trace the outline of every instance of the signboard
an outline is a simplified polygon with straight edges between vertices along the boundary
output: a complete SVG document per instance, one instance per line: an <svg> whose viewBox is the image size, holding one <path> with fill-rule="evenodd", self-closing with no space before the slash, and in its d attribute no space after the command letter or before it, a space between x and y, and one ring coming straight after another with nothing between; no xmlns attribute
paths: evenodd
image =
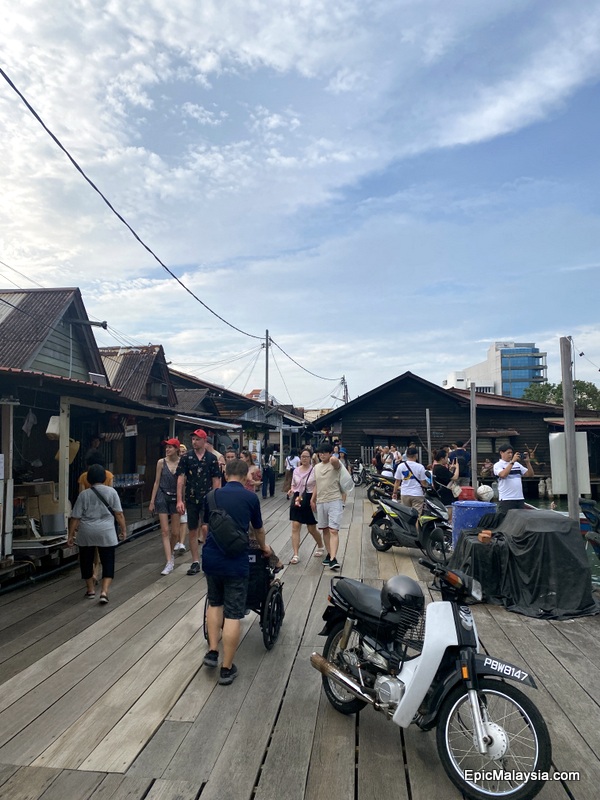
<svg viewBox="0 0 600 800"><path fill-rule="evenodd" d="M552 483L552 490L555 495L566 495L568 490L567 485L566 452L565 432L549 434ZM586 432L575 432L578 490L580 495L591 494L588 449Z"/></svg>

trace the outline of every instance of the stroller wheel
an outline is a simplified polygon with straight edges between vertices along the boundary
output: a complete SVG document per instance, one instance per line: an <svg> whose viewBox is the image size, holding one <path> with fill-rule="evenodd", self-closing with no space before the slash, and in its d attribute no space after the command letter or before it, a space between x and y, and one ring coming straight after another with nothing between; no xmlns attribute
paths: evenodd
<svg viewBox="0 0 600 800"><path fill-rule="evenodd" d="M261 618L261 625L264 645L267 650L271 650L278 637L285 614L281 584L276 582L269 590L262 609Z"/></svg>

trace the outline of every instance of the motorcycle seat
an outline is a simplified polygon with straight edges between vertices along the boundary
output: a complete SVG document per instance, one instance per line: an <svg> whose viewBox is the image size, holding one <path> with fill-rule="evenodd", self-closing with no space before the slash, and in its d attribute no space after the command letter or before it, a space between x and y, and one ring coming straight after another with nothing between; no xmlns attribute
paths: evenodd
<svg viewBox="0 0 600 800"><path fill-rule="evenodd" d="M369 586L359 581L347 578L342 578L335 583L335 590L348 605L358 612L373 617L378 617L382 614L381 590Z"/></svg>
<svg viewBox="0 0 600 800"><path fill-rule="evenodd" d="M418 513L415 508L406 506L399 502L386 498L385 503L399 513L401 513L404 517L413 518L416 523L418 517Z"/></svg>

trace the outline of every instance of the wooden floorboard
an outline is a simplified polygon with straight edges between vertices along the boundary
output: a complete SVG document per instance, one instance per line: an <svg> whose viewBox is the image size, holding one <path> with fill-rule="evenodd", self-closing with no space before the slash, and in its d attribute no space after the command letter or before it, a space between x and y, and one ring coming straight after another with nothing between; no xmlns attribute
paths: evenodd
<svg viewBox="0 0 600 800"><path fill-rule="evenodd" d="M206 645L201 631L206 582L203 576L186 576L190 555L177 559L174 574L160 577L164 557L158 532L152 532L119 548L110 605L104 608L83 599L83 584L76 569L0 597L0 800L234 800L348 800L425 800L462 797L445 775L436 751L435 731L402 730L368 707L358 716L344 717L331 708L321 689L321 676L310 666L310 653L323 648L322 618L333 575L313 555L315 543L303 527L299 564L287 566L281 575L286 614L279 641L269 653L265 650L257 616L252 612L242 621L242 639L236 658L240 676L229 688L217 685L218 671L201 666ZM600 783L600 617L548 622L521 617L494 605L473 608L484 650L532 671L539 689L525 689L543 713L551 733L555 768L582 773L579 781L550 782L540 791L541 800L596 800ZM420 582L428 602L440 596L430 590L431 576L418 562L419 551L395 548L380 554L371 545L369 525L373 509L361 488L347 497L340 534L341 574L378 587L391 575L405 573ZM275 496L261 502L268 539L286 566L291 556L289 502L278 486Z"/></svg>

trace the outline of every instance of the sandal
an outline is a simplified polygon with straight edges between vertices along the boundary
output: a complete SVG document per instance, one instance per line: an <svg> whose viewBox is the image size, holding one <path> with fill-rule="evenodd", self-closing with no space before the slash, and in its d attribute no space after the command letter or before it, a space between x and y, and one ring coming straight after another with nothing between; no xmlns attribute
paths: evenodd
<svg viewBox="0 0 600 800"><path fill-rule="evenodd" d="M325 552L324 546L320 548L317 548L313 554L313 557L321 558L324 556Z"/></svg>
<svg viewBox="0 0 600 800"><path fill-rule="evenodd" d="M291 559L289 563L289 564L294 565L298 564L299 562L299 557L296 555L294 555Z"/></svg>
<svg viewBox="0 0 600 800"><path fill-rule="evenodd" d="M94 591L90 592L89 591L84 594L84 598L91 599L95 598L95 593Z"/></svg>
<svg viewBox="0 0 600 800"><path fill-rule="evenodd" d="M109 599L107 595L105 594L101 594L100 596L99 603L102 604L107 604L109 601Z"/></svg>

